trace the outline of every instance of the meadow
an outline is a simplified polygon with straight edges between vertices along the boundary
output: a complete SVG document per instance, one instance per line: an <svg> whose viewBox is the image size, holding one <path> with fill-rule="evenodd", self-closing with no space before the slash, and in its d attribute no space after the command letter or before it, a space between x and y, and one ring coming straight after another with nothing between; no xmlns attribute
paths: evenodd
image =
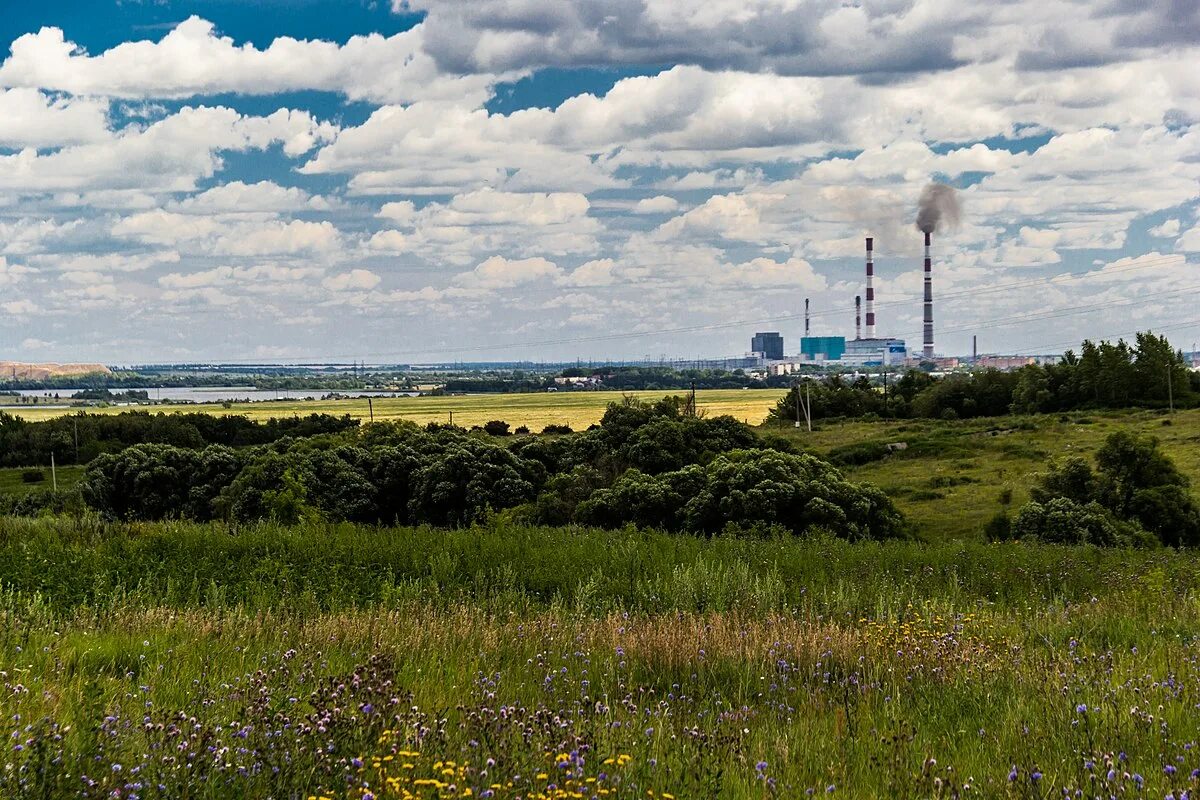
<svg viewBox="0 0 1200 800"><path fill-rule="evenodd" d="M516 525L503 514L469 529L387 528L341 524L109 523L89 515L34 519L0 518L0 712L8 749L0 760L0 797L276 798L785 798L824 795L870 798L1196 797L1200 780L1200 553L984 542L982 526L996 511L1024 503L1034 474L1056 456L1092 453L1113 429L1153 433L1186 475L1200 482L1200 411L1095 413L960 421L821 421L812 433L786 425L762 428L840 463L850 477L883 486L915 525L911 541L853 542L823 537L715 537ZM27 491L16 470L0 471L0 491Z"/></svg>
<svg viewBox="0 0 1200 800"><path fill-rule="evenodd" d="M706 797L761 798L832 794L860 798L1127 796L1180 797L1197 789L1200 676L1195 637L1200 628L1200 560L1191 554L1003 544L697 539L641 532L511 528L502 523L452 532L324 526L230 530L217 526L0 521L0 669L8 746L0 781L4 797Z"/></svg>
<svg viewBox="0 0 1200 800"><path fill-rule="evenodd" d="M686 393L681 391L650 391L626 393L609 391L564 391L557 392L373 398L370 405L365 398L330 400L292 400L245 403L165 404L148 408L152 411L173 412L200 412L244 415L256 420L319 413L350 416L366 421L373 416L376 421L404 419L424 425L431 422L455 424L468 427L499 419L509 422L512 427L526 426L536 433L549 424L566 424L579 431L599 422L608 404L630 396L649 401ZM736 389L697 390L698 407L710 416L729 415L750 424L760 424L785 390ZM42 408L30 406L4 410L8 413L33 421L53 418L77 411L69 408ZM120 413L129 407L90 408L88 413Z"/></svg>

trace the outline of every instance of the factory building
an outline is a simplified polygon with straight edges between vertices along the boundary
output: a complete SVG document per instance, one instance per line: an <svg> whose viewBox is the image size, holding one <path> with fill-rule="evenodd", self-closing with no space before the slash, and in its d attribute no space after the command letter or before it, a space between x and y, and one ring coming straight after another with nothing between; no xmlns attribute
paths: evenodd
<svg viewBox="0 0 1200 800"><path fill-rule="evenodd" d="M783 337L777 332L759 332L754 334L751 344L751 352L760 355L768 361L784 359L784 346Z"/></svg>
<svg viewBox="0 0 1200 800"><path fill-rule="evenodd" d="M837 361L841 360L846 349L847 342L844 336L806 336L801 339L800 358L804 361Z"/></svg>
<svg viewBox="0 0 1200 800"><path fill-rule="evenodd" d="M844 364L854 366L883 366L903 364L908 354L905 340L893 338L866 338L847 341L845 351L840 360Z"/></svg>

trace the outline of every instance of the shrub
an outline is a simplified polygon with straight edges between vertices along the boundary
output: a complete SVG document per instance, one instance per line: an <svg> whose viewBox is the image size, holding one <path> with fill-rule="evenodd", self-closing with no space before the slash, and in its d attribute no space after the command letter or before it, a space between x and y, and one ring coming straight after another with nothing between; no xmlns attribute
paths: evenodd
<svg viewBox="0 0 1200 800"><path fill-rule="evenodd" d="M515 435L526 435L530 433L530 429L525 425L521 425L514 430Z"/></svg>
<svg viewBox="0 0 1200 800"><path fill-rule="evenodd" d="M1012 521L1007 511L1000 511L985 525L984 534L988 541L993 542L1002 542L1010 540L1013 536Z"/></svg>
<svg viewBox="0 0 1200 800"><path fill-rule="evenodd" d="M850 483L831 465L811 455L783 453L771 450L737 450L719 455L706 465L692 465L678 471L652 476L630 469L609 488L600 490L577 508L579 521L611 528L631 524L709 534L716 534L730 526L777 525L797 533L817 527L827 528L840 537L880 539L901 535L904 520L884 493L873 487Z"/></svg>
<svg viewBox="0 0 1200 800"><path fill-rule="evenodd" d="M45 481L45 473L39 469L26 469L21 474L21 478L24 483L37 483Z"/></svg>
<svg viewBox="0 0 1200 800"><path fill-rule="evenodd" d="M493 420L485 423L482 429L488 434L494 436L506 436L510 435L509 423L499 420Z"/></svg>
<svg viewBox="0 0 1200 800"><path fill-rule="evenodd" d="M542 435L564 435L573 433L571 426L564 424L552 424L554 423L545 425L542 431Z"/></svg>
<svg viewBox="0 0 1200 800"><path fill-rule="evenodd" d="M884 442L861 442L832 448L828 454L829 462L839 466L859 466L883 459L889 455L890 451Z"/></svg>
<svg viewBox="0 0 1200 800"><path fill-rule="evenodd" d="M1015 538L1029 538L1056 544L1081 544L1114 545L1119 543L1120 538L1117 526L1106 509L1094 502L1083 505L1064 497L1055 497L1044 504L1035 501L1028 503L1020 509L1012 526L1012 533Z"/></svg>

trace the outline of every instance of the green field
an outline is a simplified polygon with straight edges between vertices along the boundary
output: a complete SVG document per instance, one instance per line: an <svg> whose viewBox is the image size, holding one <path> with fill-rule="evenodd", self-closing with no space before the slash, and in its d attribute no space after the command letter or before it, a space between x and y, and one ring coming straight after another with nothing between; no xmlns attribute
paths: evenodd
<svg viewBox="0 0 1200 800"><path fill-rule="evenodd" d="M831 538L712 538L647 531L523 527L500 515L486 525L463 529L389 528L310 522L299 526L104 522L91 515L0 520L0 715L9 749L0 763L0 797L299 798L789 798L821 795L870 798L1196 797L1200 785L1200 556L1194 552L985 543L981 528L997 511L1025 503L1033 477L1056 456L1093 453L1115 429L1154 434L1186 475L1200 485L1200 410L1172 414L1134 411L988 420L819 422L812 433L787 426L761 428L829 458L853 458L855 446L904 442L905 449L842 467L849 476L884 487L914 524L917 540L851 543ZM598 395L530 396L524 412L546 409ZM0 492L29 491L18 470L3 470ZM60 471L60 484L78 481L79 469ZM515 419L490 405L481 418Z"/></svg>
<svg viewBox="0 0 1200 800"><path fill-rule="evenodd" d="M598 422L608 404L632 396L647 400L656 400L665 396L686 394L684 390L622 393L618 392L559 392L380 398L373 398L370 407L366 399L298 401L294 400L224 404L170 404L152 407L150 411L179 412L203 412L217 414L242 414L254 419L321 413L352 416L364 420L369 418L371 405L376 420L407 419L421 424L450 421L467 427L498 419L509 422L513 428L524 425L537 432L548 424L566 424L577 430ZM698 407L709 416L729 415L751 424L760 424L784 390L705 390L697 392ZM10 408L3 411L34 421L75 413L73 409L29 408ZM120 413L129 407L90 408L89 413Z"/></svg>
<svg viewBox="0 0 1200 800"><path fill-rule="evenodd" d="M240 797L764 798L830 794L858 798L1125 796L1179 798L1198 786L1200 563L1193 554L1039 546L704 539L648 533L490 527L453 531L322 526L241 530L181 524L128 526L0 520L0 671L6 683L0 702L9 748L0 780L3 797Z"/></svg>
<svg viewBox="0 0 1200 800"><path fill-rule="evenodd" d="M20 495L38 491L48 491L52 489L53 483L50 467L41 468L44 475L44 480L37 482L26 482L23 478L24 468L0 468L0 495ZM72 489L81 480L84 470L83 466L66 466L57 468L57 484L60 491L66 491Z"/></svg>

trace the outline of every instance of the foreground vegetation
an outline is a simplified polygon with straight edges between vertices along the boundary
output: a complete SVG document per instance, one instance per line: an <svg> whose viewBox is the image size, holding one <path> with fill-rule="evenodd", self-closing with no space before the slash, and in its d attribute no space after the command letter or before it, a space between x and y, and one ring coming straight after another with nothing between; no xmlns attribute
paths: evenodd
<svg viewBox="0 0 1200 800"><path fill-rule="evenodd" d="M859 798L1130 796L1181 798L1198 788L1200 557L1185 553L1013 544L845 543L834 539L699 539L665 534L488 526L447 532L320 525L291 528L174 524L111 525L94 521L0 520L0 667L6 740L0 794L11 797L783 797L830 793Z"/></svg>

